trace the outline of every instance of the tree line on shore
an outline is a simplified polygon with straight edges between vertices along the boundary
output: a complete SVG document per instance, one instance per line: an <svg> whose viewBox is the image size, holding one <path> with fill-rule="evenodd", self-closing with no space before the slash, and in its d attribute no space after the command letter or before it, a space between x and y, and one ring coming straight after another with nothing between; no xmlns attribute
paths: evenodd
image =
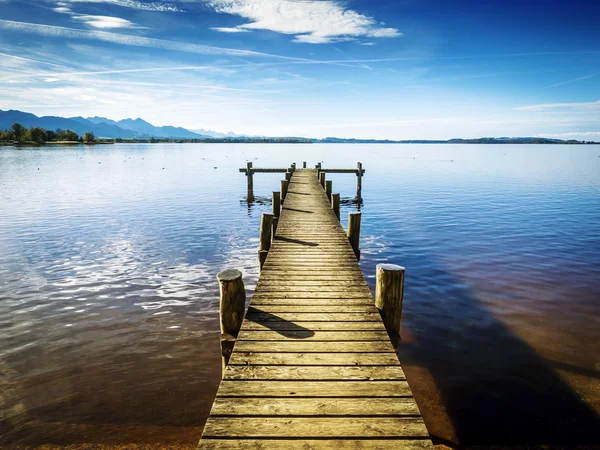
<svg viewBox="0 0 600 450"><path fill-rule="evenodd" d="M96 139L93 133L87 132L81 137L75 132L71 130L62 130L58 129L54 131L45 129L40 127L32 127L28 129L19 123L14 123L9 130L0 131L0 141L5 142L9 142L23 144L42 144L48 142L58 142L62 141L75 142L95 142Z"/></svg>

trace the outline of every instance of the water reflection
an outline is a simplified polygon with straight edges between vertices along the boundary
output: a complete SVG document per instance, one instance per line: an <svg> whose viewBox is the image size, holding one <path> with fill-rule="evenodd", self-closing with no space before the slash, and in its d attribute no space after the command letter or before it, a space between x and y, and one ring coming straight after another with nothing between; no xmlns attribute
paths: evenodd
<svg viewBox="0 0 600 450"><path fill-rule="evenodd" d="M438 438L471 444L588 443L598 439L600 310L600 160L597 147L529 146L321 146L245 145L219 146L194 145L114 146L108 149L3 150L0 154L0 324L0 443L180 443L194 449L222 373L219 343L217 272L230 267L242 270L249 295L258 277L256 254L260 214L272 210L270 192L279 189L280 174L262 174L254 179L255 202L240 199L246 191L246 178L237 171L251 157L257 166L287 166L290 161L309 161L309 167L325 156L327 166L351 167L360 159L368 171L363 180L362 201L356 204L356 179L345 174L328 174L341 198L342 218L350 211L362 208L361 265L373 287L376 263L388 261L407 267L401 359L430 431Z"/></svg>

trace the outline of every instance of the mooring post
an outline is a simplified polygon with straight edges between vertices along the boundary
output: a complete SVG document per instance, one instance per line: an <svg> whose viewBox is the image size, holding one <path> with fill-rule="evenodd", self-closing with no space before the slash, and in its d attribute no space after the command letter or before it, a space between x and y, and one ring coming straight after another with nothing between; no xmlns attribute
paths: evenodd
<svg viewBox="0 0 600 450"><path fill-rule="evenodd" d="M260 233L260 238L259 251L269 251L270 249L272 238L273 220L274 216L273 214L263 213L261 218Z"/></svg>
<svg viewBox="0 0 600 450"><path fill-rule="evenodd" d="M281 200L282 204L284 202L287 195L288 188L289 184L289 181L287 180L281 180Z"/></svg>
<svg viewBox="0 0 600 450"><path fill-rule="evenodd" d="M348 222L347 233L349 241L354 251L357 260L360 260L360 236L361 216L361 212L351 212L348 216Z"/></svg>
<svg viewBox="0 0 600 450"><path fill-rule="evenodd" d="M331 202L332 188L332 180L326 180L326 188L325 188L327 196L330 202Z"/></svg>
<svg viewBox="0 0 600 450"><path fill-rule="evenodd" d="M357 195L357 199L360 206L360 202L362 195L362 163L358 161L357 166Z"/></svg>
<svg viewBox="0 0 600 450"><path fill-rule="evenodd" d="M325 188L325 179L326 175L325 172L320 172L320 175L319 180L321 185L324 190Z"/></svg>
<svg viewBox="0 0 600 450"><path fill-rule="evenodd" d="M305 161L303 161L303 168L306 169L307 167L307 162Z"/></svg>
<svg viewBox="0 0 600 450"><path fill-rule="evenodd" d="M399 336L400 332L402 309L404 282L405 268L394 264L378 264L376 267L376 297L375 302L376 306L380 311L381 316L388 333L392 336Z"/></svg>
<svg viewBox="0 0 600 450"><path fill-rule="evenodd" d="M289 181L291 179L292 173L290 172L286 172L285 175L285 179Z"/></svg>
<svg viewBox="0 0 600 450"><path fill-rule="evenodd" d="M274 239L276 233L279 217L273 217L273 223L272 238Z"/></svg>
<svg viewBox="0 0 600 450"><path fill-rule="evenodd" d="M275 191L277 192L273 192L272 197L272 212L275 217L279 217L280 215L281 205L281 201L280 192Z"/></svg>
<svg viewBox="0 0 600 450"><path fill-rule="evenodd" d="M253 191L253 177L252 162L247 162L247 169L246 173L247 177L247 197L248 201L252 201L254 200Z"/></svg>
<svg viewBox="0 0 600 450"><path fill-rule="evenodd" d="M331 202L332 208L334 212L338 219L339 221L340 217L340 194L338 193L333 193L331 197Z"/></svg>
<svg viewBox="0 0 600 450"><path fill-rule="evenodd" d="M246 295L241 272L235 269L230 269L222 272L217 275L220 287L220 318L221 344L223 371L224 371L232 352L234 343L240 329L244 316Z"/></svg>
<svg viewBox="0 0 600 450"><path fill-rule="evenodd" d="M292 172L291 170L292 174L296 169L296 163L294 162L291 167L292 167Z"/></svg>

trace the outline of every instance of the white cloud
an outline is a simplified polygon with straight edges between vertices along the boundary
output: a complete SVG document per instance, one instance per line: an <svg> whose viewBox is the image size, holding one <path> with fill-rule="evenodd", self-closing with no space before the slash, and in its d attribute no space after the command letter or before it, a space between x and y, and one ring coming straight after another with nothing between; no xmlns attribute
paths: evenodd
<svg viewBox="0 0 600 450"><path fill-rule="evenodd" d="M250 31L242 28L230 27L212 27L209 29L216 31L228 33L239 33L248 32Z"/></svg>
<svg viewBox="0 0 600 450"><path fill-rule="evenodd" d="M600 137L600 131L594 131L590 132L572 132L552 134L541 134L537 136L542 137L546 137L562 139L567 139L576 138L582 139L587 138Z"/></svg>
<svg viewBox="0 0 600 450"><path fill-rule="evenodd" d="M138 28L135 24L125 19L120 18L116 17L107 16L89 15L73 15L73 19L82 22L87 25L96 28L103 29L126 28Z"/></svg>
<svg viewBox="0 0 600 450"><path fill-rule="evenodd" d="M279 60L309 62L309 60L266 53L205 45L166 40L102 31L89 31L57 26L46 25L23 22L4 20L0 19L0 30L35 34L50 37L70 39L95 40L117 44L152 48L198 54L235 56L242 57L260 57L275 58Z"/></svg>
<svg viewBox="0 0 600 450"><path fill-rule="evenodd" d="M396 29L383 26L372 18L368 16L347 8L340 2L335 0L209 0L208 4L213 7L215 11L239 16L251 21L235 28L242 30L267 30L295 36L294 42L319 44L351 40L361 37L382 38L397 37L403 35Z"/></svg>
<svg viewBox="0 0 600 450"><path fill-rule="evenodd" d="M148 11L169 12L178 12L182 10L171 4L163 2L143 2L132 0L63 0L72 3L107 3L128 8Z"/></svg>
<svg viewBox="0 0 600 450"><path fill-rule="evenodd" d="M600 101L596 101L594 102L585 102L563 103L541 104L531 105L519 107L515 108L518 110L543 112L544 111L557 111L555 110L564 111L581 111L583 112L600 110Z"/></svg>

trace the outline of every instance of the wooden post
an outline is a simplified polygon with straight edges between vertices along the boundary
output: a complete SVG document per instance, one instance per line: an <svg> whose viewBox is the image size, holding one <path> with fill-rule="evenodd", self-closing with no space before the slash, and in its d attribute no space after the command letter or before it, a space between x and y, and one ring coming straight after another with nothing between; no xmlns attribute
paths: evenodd
<svg viewBox="0 0 600 450"><path fill-rule="evenodd" d="M303 168L306 169L307 167L307 163L305 160L303 163Z"/></svg>
<svg viewBox="0 0 600 450"><path fill-rule="evenodd" d="M320 175L319 180L321 185L324 190L325 188L325 179L326 175L325 172L320 172Z"/></svg>
<svg viewBox="0 0 600 450"><path fill-rule="evenodd" d="M332 187L332 180L326 180L326 193L329 200L331 203Z"/></svg>
<svg viewBox="0 0 600 450"><path fill-rule="evenodd" d="M273 220L273 225L272 238L274 238L276 233L279 217L274 217Z"/></svg>
<svg viewBox="0 0 600 450"><path fill-rule="evenodd" d="M259 271L262 271L262 269L266 260L268 255L268 251L264 250L259 250L258 254L259 266Z"/></svg>
<svg viewBox="0 0 600 450"><path fill-rule="evenodd" d="M339 221L340 217L340 194L338 193L333 193L331 197L331 202L332 208L334 212L338 219Z"/></svg>
<svg viewBox="0 0 600 450"><path fill-rule="evenodd" d="M274 216L271 214L263 213L262 215L260 229L260 238L259 251L269 251L270 249L272 238L273 220Z"/></svg>
<svg viewBox="0 0 600 450"><path fill-rule="evenodd" d="M281 200L282 204L284 202L287 195L288 188L289 184L289 181L287 180L281 180Z"/></svg>
<svg viewBox="0 0 600 450"><path fill-rule="evenodd" d="M315 166L319 169L323 168L322 167L322 163L320 162Z"/></svg>
<svg viewBox="0 0 600 450"><path fill-rule="evenodd" d="M272 212L275 217L279 217L280 215L281 205L281 201L280 192L273 192L272 197Z"/></svg>
<svg viewBox="0 0 600 450"><path fill-rule="evenodd" d="M285 179L289 181L291 179L292 173L290 172L286 172L285 175Z"/></svg>
<svg viewBox="0 0 600 450"><path fill-rule="evenodd" d="M359 206L361 204L360 203L362 195L362 163L358 161L357 166L357 196L356 194Z"/></svg>
<svg viewBox="0 0 600 450"><path fill-rule="evenodd" d="M252 162L247 162L247 173L246 171L247 179L247 200L250 201L254 201L253 190L253 179Z"/></svg>
<svg viewBox="0 0 600 450"><path fill-rule="evenodd" d="M246 295L241 272L235 269L230 269L219 273L217 276L220 286L220 324L221 334L228 334L237 337L244 316Z"/></svg>
<svg viewBox="0 0 600 450"><path fill-rule="evenodd" d="M360 236L361 216L361 212L351 212L348 216L348 221L347 234L351 245L354 251L357 260L360 260Z"/></svg>
<svg viewBox="0 0 600 450"><path fill-rule="evenodd" d="M402 309L404 282L405 268L401 266L390 264L378 264L376 267L376 306L380 311L385 326L389 334L393 336L399 336L400 332Z"/></svg>
<svg viewBox="0 0 600 450"><path fill-rule="evenodd" d="M292 167L292 172L291 170L292 174L296 169L296 163L294 162L291 167Z"/></svg>

